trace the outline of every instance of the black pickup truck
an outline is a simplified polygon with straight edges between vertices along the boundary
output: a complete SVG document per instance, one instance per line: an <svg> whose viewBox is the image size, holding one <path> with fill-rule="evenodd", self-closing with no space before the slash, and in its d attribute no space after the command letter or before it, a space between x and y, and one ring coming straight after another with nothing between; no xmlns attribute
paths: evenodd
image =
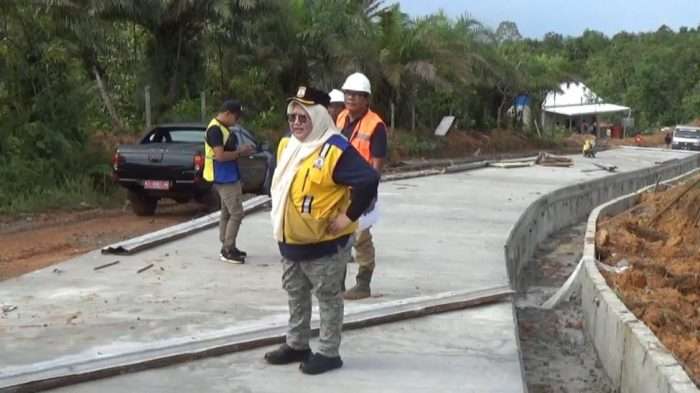
<svg viewBox="0 0 700 393"><path fill-rule="evenodd" d="M134 212L138 215L154 215L159 199L169 198L181 203L185 203L193 199L205 205L210 212L219 209L219 200L210 183L203 180L205 124L195 123L177 123L154 126L141 140L139 144L119 145L113 157L113 179L126 188ZM244 192L265 194L269 192L274 166L274 156L269 150L268 146L260 144L250 132L239 126L230 129L237 137L240 144L250 144L255 146L256 153L249 157L241 158L239 162Z"/></svg>

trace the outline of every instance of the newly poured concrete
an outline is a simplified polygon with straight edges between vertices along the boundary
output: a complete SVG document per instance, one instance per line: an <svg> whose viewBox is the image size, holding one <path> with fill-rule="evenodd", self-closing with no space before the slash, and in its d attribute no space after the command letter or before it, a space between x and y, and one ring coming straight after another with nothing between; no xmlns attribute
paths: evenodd
<svg viewBox="0 0 700 393"><path fill-rule="evenodd" d="M217 231L211 230L130 257L103 256L96 252L0 284L0 303L18 305L18 309L0 320L0 380L11 371L79 358L133 351L159 340L197 336L225 329L286 320L286 297L280 286L279 256L271 237L268 215L260 212L245 218L239 243L251 256L243 267L219 263ZM315 378L312 389L294 367L270 368L260 361L263 349L74 386L61 391L191 391L272 391L305 391L342 385L357 391L397 391L425 391L426 382L440 391L523 392L511 303L490 306L347 333L341 351L346 363L344 370ZM503 247L510 229L525 208L539 196L561 187L607 175L605 171L581 172L595 167L586 159L575 157L576 166L569 168L532 167L515 169L492 168L452 175L404 180L381 185L382 220L375 230L378 265L373 287L375 298L345 305L349 313L359 304L380 303L396 299L460 289L477 289L508 284ZM674 158L686 157L688 153L665 151L622 149L599 154L604 161L618 166L620 171L632 171ZM93 267L118 259L122 263L96 272ZM156 267L138 275L136 270L151 263ZM350 264L348 284L356 269Z"/></svg>

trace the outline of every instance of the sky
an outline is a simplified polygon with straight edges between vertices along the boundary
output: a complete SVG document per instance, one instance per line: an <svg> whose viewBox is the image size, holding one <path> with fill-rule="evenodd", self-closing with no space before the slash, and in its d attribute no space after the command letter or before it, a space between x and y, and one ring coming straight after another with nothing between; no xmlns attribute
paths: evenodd
<svg viewBox="0 0 700 393"><path fill-rule="evenodd" d="M556 32L566 36L577 36L587 29L597 30L611 36L621 31L634 32L656 31L663 23L677 31L680 26L695 27L700 26L700 0L515 0L488 1L484 0L399 0L386 2L386 4L400 3L402 10L412 16L421 16L433 13L441 9L451 16L455 17L466 13L494 30L501 21L508 20L515 22L523 36L530 38L541 38L548 32Z"/></svg>

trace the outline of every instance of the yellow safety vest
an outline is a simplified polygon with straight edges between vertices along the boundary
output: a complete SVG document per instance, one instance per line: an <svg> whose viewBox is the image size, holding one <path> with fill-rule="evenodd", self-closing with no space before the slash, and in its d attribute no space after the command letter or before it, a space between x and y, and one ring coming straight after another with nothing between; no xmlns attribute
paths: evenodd
<svg viewBox="0 0 700 393"><path fill-rule="evenodd" d="M215 155L212 145L211 147L205 137L205 158L203 174L204 180L221 184L234 183L240 180L240 173L237 161L236 160L228 161L218 161L214 159ZM223 145L225 146L230 136L230 130L215 118L213 118L207 127L207 130L213 126L218 126L222 132L223 138Z"/></svg>
<svg viewBox="0 0 700 393"><path fill-rule="evenodd" d="M304 160L299 167L290 187L284 215L284 242L288 244L311 244L334 240L355 232L358 224L354 223L341 233L334 235L330 235L327 230L332 220L341 213L345 213L350 204L350 191L349 187L337 184L333 180L333 172L345 148L350 147L348 142L341 134L332 137L314 153ZM278 161L289 141L289 137L284 137L279 144L277 154Z"/></svg>

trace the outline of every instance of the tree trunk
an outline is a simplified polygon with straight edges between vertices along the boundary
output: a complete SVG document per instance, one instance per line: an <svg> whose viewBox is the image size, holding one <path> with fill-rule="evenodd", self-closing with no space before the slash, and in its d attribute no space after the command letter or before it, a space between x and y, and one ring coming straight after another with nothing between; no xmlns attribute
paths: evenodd
<svg viewBox="0 0 700 393"><path fill-rule="evenodd" d="M412 117L411 130L414 131L415 131L416 127L416 108L415 101L413 101L412 104Z"/></svg>
<svg viewBox="0 0 700 393"><path fill-rule="evenodd" d="M391 116L390 123L391 131L393 131L395 127L395 105L393 99L390 104Z"/></svg>
<svg viewBox="0 0 700 393"><path fill-rule="evenodd" d="M416 126L416 105L417 89L414 89L412 93L411 102L411 117L412 115L411 124L411 130L415 132Z"/></svg>
<svg viewBox="0 0 700 393"><path fill-rule="evenodd" d="M502 128L502 119L503 109L505 105L506 101L506 96L507 95L503 94L501 102L498 108L497 116L497 120L496 127L498 128Z"/></svg>
<svg viewBox="0 0 700 393"><path fill-rule="evenodd" d="M119 130L125 129L123 123L119 117L107 92L102 80L101 76L97 67L93 65L93 72L95 76L96 83L101 96L102 100L106 107L110 115L113 127L117 128Z"/></svg>
<svg viewBox="0 0 700 393"><path fill-rule="evenodd" d="M181 55L183 39L183 29L181 26L178 32L178 40L177 47L176 56L173 67L173 71L170 82L168 97L168 102L171 104L175 102L177 95L178 71L181 59Z"/></svg>
<svg viewBox="0 0 700 393"><path fill-rule="evenodd" d="M224 57L222 45L217 41L218 54L219 58L219 76L220 80L219 87L219 98L221 98L225 96L225 92L224 88L225 84L224 75Z"/></svg>

